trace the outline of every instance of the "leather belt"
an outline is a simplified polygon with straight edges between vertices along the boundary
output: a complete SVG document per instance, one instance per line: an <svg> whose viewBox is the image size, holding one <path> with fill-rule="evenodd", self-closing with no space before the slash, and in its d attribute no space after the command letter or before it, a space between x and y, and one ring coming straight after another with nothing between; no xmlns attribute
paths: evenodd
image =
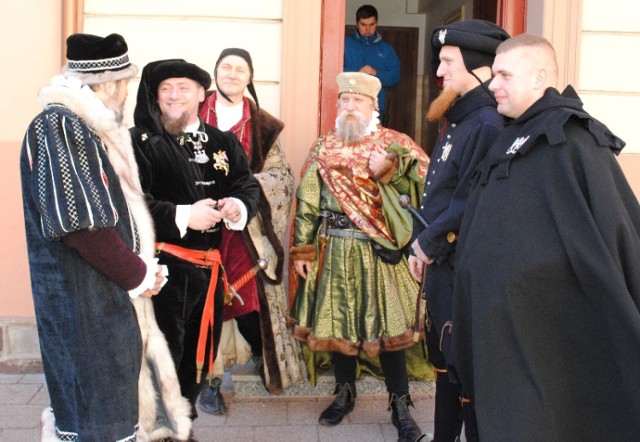
<svg viewBox="0 0 640 442"><path fill-rule="evenodd" d="M346 229L330 228L326 231L330 236L334 236L339 237L356 239L363 240L370 240L369 236L363 232L357 229Z"/></svg>
<svg viewBox="0 0 640 442"><path fill-rule="evenodd" d="M357 227L346 214L327 210L328 214L327 218L329 227L337 229L357 229Z"/></svg>

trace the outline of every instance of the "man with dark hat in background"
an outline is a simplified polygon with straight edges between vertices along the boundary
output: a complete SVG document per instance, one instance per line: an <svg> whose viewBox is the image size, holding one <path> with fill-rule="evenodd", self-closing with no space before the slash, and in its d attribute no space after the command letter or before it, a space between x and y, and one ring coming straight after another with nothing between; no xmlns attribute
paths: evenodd
<svg viewBox="0 0 640 442"><path fill-rule="evenodd" d="M141 190L128 129L122 125L123 106L127 95L127 84L139 69L129 62L126 41L118 34L101 37L89 34L73 34L67 40L67 64L50 85L41 89L38 97L44 109L30 124L23 143L20 161L25 222L32 289L44 371L51 404L42 414L42 441L83 441L87 440L130 441L151 436L189 436L190 422L180 420L181 397L172 364L155 372L169 392L174 385L178 395L170 409L175 412L176 432L156 431L156 399L146 363L141 368L142 356L161 363L169 353L161 333L156 336L157 324L145 309L150 297L157 294L165 280L166 270L154 257L154 238L153 225Z"/></svg>
<svg viewBox="0 0 640 442"><path fill-rule="evenodd" d="M339 92L336 130L319 138L314 145L303 168L303 176L297 191L294 243L290 253L300 280L291 315L297 320L295 335L313 351L331 351L336 384L334 401L320 414L319 424L330 426L339 424L355 407L357 357L362 353L372 358L379 358L389 396L389 408L401 442L414 442L422 433L410 413L409 406L413 405L409 392L406 351L417 342L421 326L416 319L416 295L419 287L411 278L403 250L410 240L413 220L410 213L400 206L398 195L406 194L417 203L428 164L426 154L408 136L380 126L376 111L380 80L368 74L345 72L337 76Z"/></svg>
<svg viewBox="0 0 640 442"><path fill-rule="evenodd" d="M286 387L305 380L306 373L298 344L287 327L286 319L288 298L283 285L284 251L283 246L293 195L294 179L278 138L285 124L259 106L254 84L254 69L250 53L242 48L226 48L220 54L214 68L215 90L210 92L199 112L204 122L225 131L232 131L239 140L248 158L250 167L260 186L259 215L251 219L243 232L223 229L220 249L223 265L230 283L241 299L234 299L225 308L221 343L214 368L214 381L202 391L200 398L200 409L213 414L225 414L226 405L220 391L221 377L225 368L235 364L245 364L251 358L268 391L280 395ZM247 89L254 101L244 95Z"/></svg>
<svg viewBox="0 0 640 442"><path fill-rule="evenodd" d="M244 152L235 135L223 132L202 122L197 112L211 83L211 76L199 67L180 59L153 61L143 68L134 115L135 126L131 131L142 184L156 228L160 261L169 268L171 279L153 300L158 324L168 340L183 394L192 405L191 419L197 418L195 403L217 351L222 324L223 306L229 292L218 248L222 237L222 229L242 230L256 211L259 188L250 171Z"/></svg>
<svg viewBox="0 0 640 442"><path fill-rule="evenodd" d="M426 278L425 289L428 313L427 326L427 341L429 358L436 371L436 390L434 424L436 442L454 441L460 434L464 419L467 441L477 440L473 408L458 385L450 382L447 367L450 361L450 345L454 268L456 243L470 187L470 179L476 167L503 126L503 120L496 110L496 101L486 85L491 78L491 69L496 47L510 36L502 29L493 23L481 20L468 20L434 28L432 35L432 73L442 80L443 92L431 103L427 116L428 121L436 122L444 117L444 127L433 151L419 211L429 227L415 223L409 264L412 275L417 281Z"/></svg>

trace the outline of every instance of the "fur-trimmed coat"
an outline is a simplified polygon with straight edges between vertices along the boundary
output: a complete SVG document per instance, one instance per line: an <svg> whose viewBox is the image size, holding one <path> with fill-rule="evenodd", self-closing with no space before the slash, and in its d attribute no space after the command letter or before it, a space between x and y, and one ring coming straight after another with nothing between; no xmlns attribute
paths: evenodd
<svg viewBox="0 0 640 442"><path fill-rule="evenodd" d="M249 165L260 186L260 197L258 207L258 215L251 220L243 232L244 241L253 262L261 258L268 260L268 266L256 279L256 289L260 312L260 326L263 345L264 367L267 389L274 394L280 394L287 386L305 381L306 373L299 347L286 323L287 297L283 282L284 250L283 246L293 194L294 178L278 138L284 127L284 123L263 109L258 109L254 102L245 97L245 106L249 106L250 118L246 124L250 126L250 138ZM225 325L220 349L222 362L217 364L214 371L220 375L224 366L246 362L243 345L234 343L244 342L236 328ZM217 126L215 111L216 91L210 91L199 113L206 123Z"/></svg>
<svg viewBox="0 0 640 442"><path fill-rule="evenodd" d="M129 238L131 248L147 261L153 259L155 238L153 224L142 193L128 129L117 122L113 112L104 105L88 87L82 86L76 78L54 77L53 84L42 89L39 98L45 109L41 115L50 122L58 118L66 120L60 125L67 128L62 133L70 137L56 147L69 149L71 159L76 155L82 160L84 156L70 150L77 148L78 137L84 136L83 142L91 142L91 146L85 146L89 152L106 152L107 156L97 162L103 171L107 195L113 198L114 225L124 239ZM121 362L124 347L137 340L133 338L141 335L142 353L133 360L142 361L141 367L135 367L135 374L139 370L137 403L139 408L133 412L132 416L138 415L139 426L137 440L147 441L170 437L186 441L191 430L190 405L181 395L174 366L165 340L156 323L150 298L137 297L133 302L137 322L133 319L134 329L124 335L121 347L111 345L116 353L107 362L110 373L115 361ZM86 286L93 291L107 283L106 296L129 303L129 298L126 291L112 283L95 269L96 279L103 283ZM56 429L58 424L51 408L46 408L42 416L43 440L57 440ZM31 152L41 153L44 145L43 139L28 139L28 131L23 152L23 176L27 160L26 151L32 142ZM92 374L95 383L99 382L102 368L91 364L85 369ZM124 324L111 317L107 328L122 328ZM37 135L42 128L38 116L30 128ZM80 175L84 164L74 164L70 170ZM59 241L49 241L54 247L65 248ZM99 223L91 221L89 226L100 227ZM49 388L52 396L60 393ZM117 385L106 385L116 391ZM42 138L51 134L41 133ZM83 258L76 258L79 264ZM115 177L115 182L108 180Z"/></svg>

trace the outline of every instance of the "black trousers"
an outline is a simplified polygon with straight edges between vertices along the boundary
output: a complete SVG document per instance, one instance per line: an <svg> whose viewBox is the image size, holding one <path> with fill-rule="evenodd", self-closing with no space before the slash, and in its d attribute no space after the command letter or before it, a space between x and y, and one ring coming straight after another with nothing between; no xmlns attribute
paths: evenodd
<svg viewBox="0 0 640 442"><path fill-rule="evenodd" d="M382 352L380 356L380 361L382 370L385 377L385 384L390 395L394 393L398 396L401 397L409 393L408 378L406 363L406 354L405 350L390 352ZM331 353L336 383L342 384L356 381L356 374L357 358L354 356L349 356L336 352Z"/></svg>
<svg viewBox="0 0 640 442"><path fill-rule="evenodd" d="M214 342L213 355L217 354L221 334L223 318L224 296L223 282L220 275L216 288L214 300L214 325L213 336L209 335L207 341L207 350L200 383L196 383L196 357L200 326L210 280L210 270L197 267L193 264L168 264L169 274L168 281L159 294L153 297L154 310L159 328L164 332L176 369L182 395L188 399L192 406L192 420L198 416L195 405L199 392L208 372L208 366L211 338Z"/></svg>
<svg viewBox="0 0 640 442"><path fill-rule="evenodd" d="M462 402L461 398L463 394L460 389L460 385L450 382L445 357L440 348L440 337L434 327L427 332L427 343L429 360L436 369L436 387L434 421L434 442L454 442L461 433L463 421L465 430L465 437L468 442L478 442L477 424L473 404L469 402Z"/></svg>
<svg viewBox="0 0 640 442"><path fill-rule="evenodd" d="M241 334L249 344L251 348L252 356L257 357L262 356L262 340L260 326L259 312L254 311L235 318L238 326L238 329Z"/></svg>

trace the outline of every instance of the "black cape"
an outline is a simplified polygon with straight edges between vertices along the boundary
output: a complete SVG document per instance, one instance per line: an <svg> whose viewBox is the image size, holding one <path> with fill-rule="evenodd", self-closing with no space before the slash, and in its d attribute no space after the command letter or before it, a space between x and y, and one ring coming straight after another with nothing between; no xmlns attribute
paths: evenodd
<svg viewBox="0 0 640 442"><path fill-rule="evenodd" d="M476 185L470 196L461 229L455 283L453 331L453 367L449 367L475 402L481 441L572 441L637 440L640 428L640 207L614 156L625 144L583 110L579 98L570 87L561 95L552 88L520 118L507 124L475 176Z"/></svg>

